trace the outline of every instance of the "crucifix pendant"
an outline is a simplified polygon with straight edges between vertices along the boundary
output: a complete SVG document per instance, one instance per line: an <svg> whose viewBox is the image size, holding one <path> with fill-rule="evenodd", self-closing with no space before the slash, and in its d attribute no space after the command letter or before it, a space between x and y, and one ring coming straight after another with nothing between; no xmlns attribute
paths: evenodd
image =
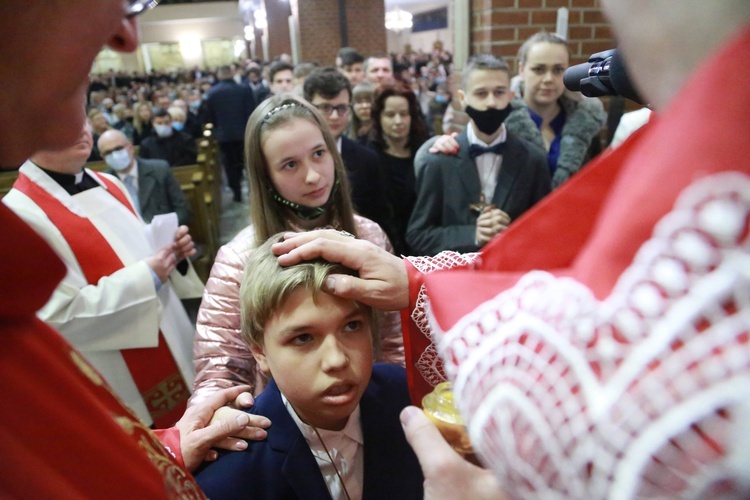
<svg viewBox="0 0 750 500"><path fill-rule="evenodd" d="M488 209L495 208L495 205L491 203L487 203L484 194L480 194L480 199L478 203L470 204L469 206L470 210L481 214Z"/></svg>

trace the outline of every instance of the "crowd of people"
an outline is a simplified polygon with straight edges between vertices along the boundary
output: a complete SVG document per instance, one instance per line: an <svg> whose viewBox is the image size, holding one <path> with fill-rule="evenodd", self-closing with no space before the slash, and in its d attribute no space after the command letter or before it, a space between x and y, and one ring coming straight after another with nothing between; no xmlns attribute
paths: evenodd
<svg viewBox="0 0 750 500"><path fill-rule="evenodd" d="M517 75L500 56L474 54L456 76L448 52L364 55L349 47L339 50L335 64L245 61L215 69L130 75L112 72L86 80L86 72L101 45L125 52L137 48L137 15L156 1L85 0L74 4L10 1L0 5L0 25L8 46L0 116L13 126L0 133L0 165L20 166L17 181L0 206L0 217L9 234L0 246L5 295L0 329L6 341L0 371L7 380L0 397L0 446L11 458L0 483L1 496L192 498L298 498L713 497L750 495L747 448L750 363L748 332L750 173L744 163L750 93L730 72L750 61L750 8L740 0L706 8L699 0L684 2L646 0L603 2L636 85L654 110L651 121L616 148L600 153L599 135L606 117L601 101L566 91L561 80L571 56L565 40L546 32L533 35L520 47ZM250 224L219 250L206 286L195 276L189 214L170 169L196 162L196 141L210 122L234 202L249 204ZM410 405L448 379L480 466L454 452L423 413ZM195 329L179 301L185 296L203 296ZM73 39L64 35L87 19L89 28ZM656 45L668 49L674 64L664 65ZM85 168L89 161L106 162L106 173ZM727 102L715 103L718 87L729 88Z"/></svg>
<svg viewBox="0 0 750 500"><path fill-rule="evenodd" d="M110 127L120 130L139 148L140 158L166 160L172 167L194 163L196 154L192 138L201 137L203 124L214 124L213 136L219 143L227 183L236 202L242 202L244 125L255 108L271 96L289 93L308 100L323 114L344 161L355 211L375 222L385 231L397 255L435 254L448 249L477 250L551 190L575 173L601 150L600 136L606 117L601 101L565 91L561 77L570 60L565 40L543 32L529 39L519 51L519 73L514 77L502 58L479 64L491 73L503 72L503 97L496 99L497 90L479 89L485 95L475 100L480 107L502 112L485 137L505 143L507 132L519 139L532 156L522 158L511 153L503 166L498 155L486 155L478 162L485 164L480 193L473 179L460 209L434 195L434 168L425 169L426 180L416 175L424 159L433 164L449 160L427 154L456 154L459 149L455 134L431 141L418 157L419 150L431 136L441 136L444 129L466 131L467 122L478 123L465 112L468 101L475 98L466 90L467 78L463 74L460 87L451 83L452 57L437 41L430 53L410 51L400 55L377 52L366 56L347 46L338 52L335 67L311 62L292 63L284 54L270 62L244 60L209 71L152 72L148 75L115 73L94 76L89 87L89 119L94 130L94 140ZM539 151L547 157L549 181L539 172L532 174L535 180L529 185L511 172L535 172ZM440 226L445 237L422 242L425 227ZM432 199L416 197L420 189L432 193ZM461 237L449 229L461 221ZM95 145L90 160L102 159ZM498 184L495 178L502 172L510 175ZM447 179L440 179L441 188L448 189ZM470 205L482 205L482 209L465 209ZM489 113L480 114L485 125ZM508 199L511 186L515 200ZM448 203L437 209L434 203Z"/></svg>

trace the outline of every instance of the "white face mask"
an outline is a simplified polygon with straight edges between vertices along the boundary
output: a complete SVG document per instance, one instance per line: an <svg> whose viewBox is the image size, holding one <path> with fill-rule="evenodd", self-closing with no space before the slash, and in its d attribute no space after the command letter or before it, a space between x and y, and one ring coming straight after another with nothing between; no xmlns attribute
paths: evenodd
<svg viewBox="0 0 750 500"><path fill-rule="evenodd" d="M108 154L105 158L106 163L113 169L118 172L121 172L127 169L131 165L131 160L129 152L125 149L121 149Z"/></svg>
<svg viewBox="0 0 750 500"><path fill-rule="evenodd" d="M154 129L156 133L159 137L167 137L172 135L172 125L163 125L155 124Z"/></svg>

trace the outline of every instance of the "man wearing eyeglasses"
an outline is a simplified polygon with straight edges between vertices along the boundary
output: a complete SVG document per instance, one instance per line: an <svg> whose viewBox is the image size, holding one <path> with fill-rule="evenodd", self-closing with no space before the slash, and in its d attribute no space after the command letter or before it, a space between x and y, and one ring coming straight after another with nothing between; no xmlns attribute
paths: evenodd
<svg viewBox="0 0 750 500"><path fill-rule="evenodd" d="M355 209L359 214L376 222L389 234L391 227L391 217L387 204L383 203L385 196L385 186L377 155L369 149L346 137L344 133L349 125L352 92L350 80L333 66L315 69L305 80L303 86L304 98L319 110L328 124L332 135L336 138L338 149L344 162L352 192L351 196Z"/></svg>
<svg viewBox="0 0 750 500"><path fill-rule="evenodd" d="M44 305L67 271L64 264L48 244L6 207L0 203L0 224L4 231L0 246L0 332L3 343L0 358L0 448L6 458L0 478L0 498L199 498L203 497L188 472L216 453L209 450L215 443L237 450L246 446L226 436L260 437L246 414L209 426L214 411L238 397L244 388L225 391L200 408L191 407L176 426L157 437L118 399L101 377L67 341L36 317L36 312ZM83 128L85 98L91 64L103 45L120 52L135 51L138 42L135 15L155 5L156 1L90 0L5 0L0 3L0 58L4 65L0 77L0 122L7 124L0 132L0 165L4 169L16 168L37 151L64 149L77 141Z"/></svg>

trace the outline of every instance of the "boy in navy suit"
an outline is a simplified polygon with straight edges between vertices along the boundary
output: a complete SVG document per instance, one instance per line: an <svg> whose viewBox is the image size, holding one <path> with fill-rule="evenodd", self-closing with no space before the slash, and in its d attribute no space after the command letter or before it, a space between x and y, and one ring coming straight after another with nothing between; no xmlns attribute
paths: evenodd
<svg viewBox="0 0 750 500"><path fill-rule="evenodd" d="M321 288L330 274L352 273L343 267L319 261L281 269L271 251L271 244L281 239L277 235L251 253L241 287L242 333L260 367L274 377L249 411L268 417L273 423L266 440L252 443L245 452L225 453L195 476L207 496L213 499L233 498L288 499L423 498L423 477L416 457L405 439L398 415L409 402L404 368L395 365L373 364L373 312L369 307L325 293Z"/></svg>

